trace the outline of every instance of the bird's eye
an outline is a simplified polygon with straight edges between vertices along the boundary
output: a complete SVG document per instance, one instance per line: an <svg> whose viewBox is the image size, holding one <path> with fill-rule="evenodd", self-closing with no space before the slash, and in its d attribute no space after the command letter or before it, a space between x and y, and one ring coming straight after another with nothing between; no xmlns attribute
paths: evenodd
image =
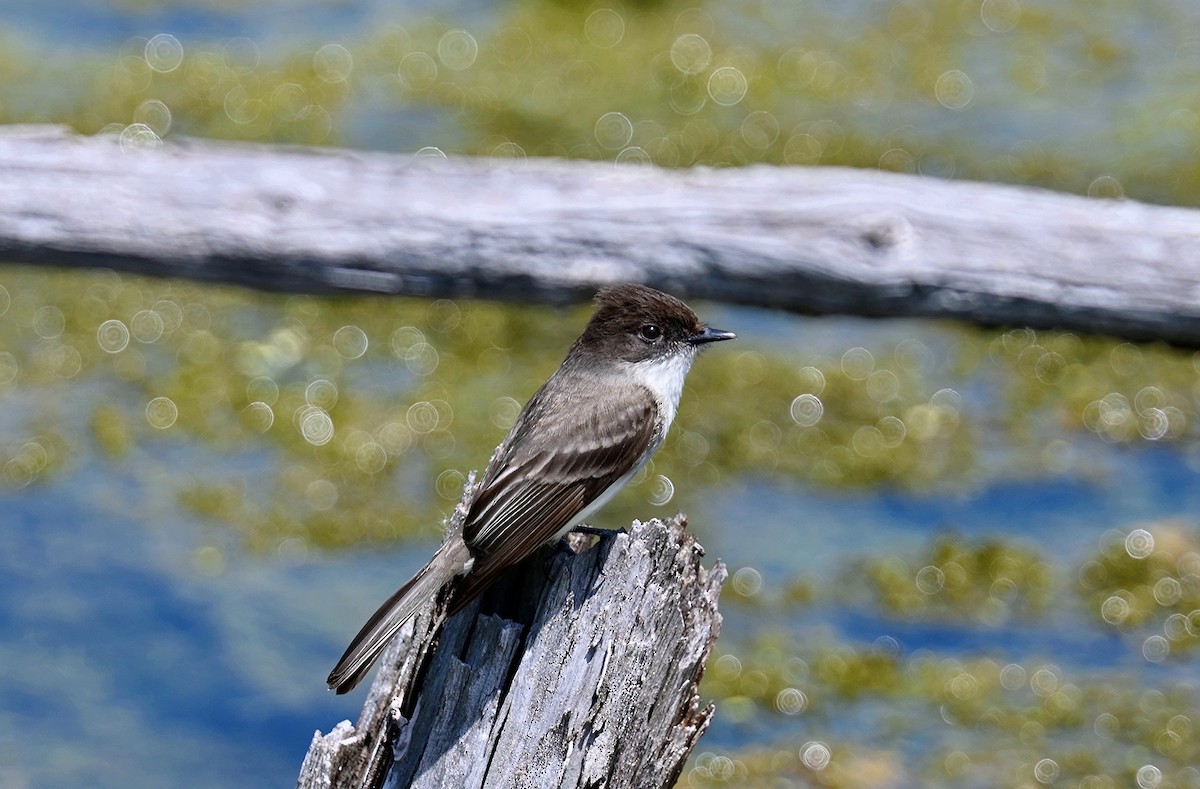
<svg viewBox="0 0 1200 789"><path fill-rule="evenodd" d="M661 328L654 324L645 324L640 328L639 333L642 339L649 341L657 340L662 334Z"/></svg>

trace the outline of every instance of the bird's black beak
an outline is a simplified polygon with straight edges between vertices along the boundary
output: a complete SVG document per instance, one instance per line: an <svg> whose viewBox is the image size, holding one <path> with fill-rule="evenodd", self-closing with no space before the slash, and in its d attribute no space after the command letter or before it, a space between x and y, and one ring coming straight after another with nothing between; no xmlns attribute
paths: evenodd
<svg viewBox="0 0 1200 789"><path fill-rule="evenodd" d="M687 341L694 345L701 345L713 342L733 339L737 336L732 332L712 328L705 325L700 332L691 336Z"/></svg>

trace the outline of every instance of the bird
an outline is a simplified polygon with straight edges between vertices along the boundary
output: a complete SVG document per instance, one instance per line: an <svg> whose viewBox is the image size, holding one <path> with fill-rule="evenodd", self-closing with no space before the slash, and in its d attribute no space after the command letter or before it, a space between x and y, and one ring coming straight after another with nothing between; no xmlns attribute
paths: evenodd
<svg viewBox="0 0 1200 789"><path fill-rule="evenodd" d="M449 615L457 613L515 564L583 522L610 499L642 469L663 442L676 413L686 375L700 349L712 343L736 338L734 333L703 325L694 311L677 297L643 285L628 283L601 289L596 296L594 313L556 371L529 400L488 464L463 520L461 531L450 533L428 563L381 605L356 635L326 680L329 688L343 695L360 683L388 643L425 602L451 583L447 606Z"/></svg>

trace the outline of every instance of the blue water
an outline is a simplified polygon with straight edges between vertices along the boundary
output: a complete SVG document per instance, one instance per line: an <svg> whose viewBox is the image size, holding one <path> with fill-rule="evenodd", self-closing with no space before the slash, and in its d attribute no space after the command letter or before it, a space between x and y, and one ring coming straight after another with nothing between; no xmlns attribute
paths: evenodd
<svg viewBox="0 0 1200 789"><path fill-rule="evenodd" d="M336 697L324 688L323 678L370 600L383 597L419 558L416 551L389 551L385 556L232 556L225 571L214 577L197 570L195 548L222 536L178 510L155 501L159 492L139 485L114 464L90 464L49 484L1 497L3 549L0 553L0 660L0 786L272 786L292 781L314 730L356 716L361 697ZM155 453L149 462L223 462L215 453L188 447Z"/></svg>
<svg viewBox="0 0 1200 789"><path fill-rule="evenodd" d="M1070 582L1069 574L1097 551L1104 533L1142 522L1189 516L1200 510L1200 475L1179 453L1166 448L1124 449L1096 441L1091 460L1107 467L1103 478L1056 477L1036 480L997 480L969 493L933 495L882 489L836 492L774 482L750 484L705 498L690 523L712 556L720 556L732 570L750 566L763 573L765 593L795 577L830 582L855 560L894 555L917 556L937 535L952 533L970 540L1001 538L1036 551ZM1085 667L1110 667L1127 662L1124 655L1099 646L1121 643L1097 626L1094 630L1079 626L1080 612L1051 612L1044 621L995 628L933 625L884 619L869 612L822 607L816 617L851 642L868 645L882 634L896 638L906 650L950 648L956 652L986 651L1001 646L1008 661L1035 655ZM762 623L731 618L725 631L745 636ZM754 512L754 529L739 529L733 540L720 525L747 521L746 512ZM807 614L791 623L799 637L815 623Z"/></svg>
<svg viewBox="0 0 1200 789"><path fill-rule="evenodd" d="M212 2L188 3L80 3L73 0L51 0L44 2L5 0L0 5L0 21L7 30L18 34L23 39L50 48L82 47L95 51L116 47L133 37L148 38L161 33L173 34L185 43L222 42L238 37L250 38L261 47L278 50L286 46L301 46L361 38L385 23L402 24L432 16L459 20L459 24L476 23L490 15L491 5L472 0L407 0L402 4L380 0L368 0L353 3L304 0L297 2L264 2L248 4Z"/></svg>

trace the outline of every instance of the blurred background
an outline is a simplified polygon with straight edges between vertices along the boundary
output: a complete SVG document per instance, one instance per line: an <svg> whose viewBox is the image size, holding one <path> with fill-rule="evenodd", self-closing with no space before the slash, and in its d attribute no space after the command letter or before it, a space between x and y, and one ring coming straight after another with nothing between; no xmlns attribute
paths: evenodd
<svg viewBox="0 0 1200 789"><path fill-rule="evenodd" d="M1200 478L1200 354L1065 333L1001 332L923 321L807 318L701 302L702 317L740 336L698 360L671 437L650 468L595 520L605 526L685 510L709 556L729 563L724 626L702 688L718 711L680 783L692 787L1200 787ZM0 786L291 786L313 731L356 716L364 692L334 698L322 680L364 618L431 553L467 472L478 468L581 328L589 312L465 301L289 296L98 272L0 267ZM1200 6L1181 0L806 0L468 3L460 2L129 0L107 3L0 0L0 122L62 123L146 148L183 136L372 148L429 155L559 156L667 166L842 165L1044 186L1093 196L1195 206L1200 196Z"/></svg>

